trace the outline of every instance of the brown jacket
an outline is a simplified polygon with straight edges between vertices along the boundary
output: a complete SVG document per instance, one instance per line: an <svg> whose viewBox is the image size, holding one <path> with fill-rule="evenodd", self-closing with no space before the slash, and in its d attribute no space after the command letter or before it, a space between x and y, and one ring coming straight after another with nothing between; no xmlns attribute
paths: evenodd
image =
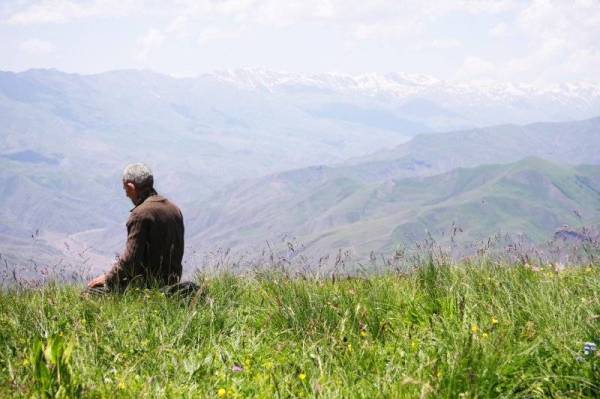
<svg viewBox="0 0 600 399"><path fill-rule="evenodd" d="M178 283L182 273L182 260L184 249L184 226L182 214L179 208L162 196L156 194L150 196L132 210L127 223L127 241L125 251L107 275L107 287L125 287L133 281L138 281L142 285L157 284L161 286Z"/></svg>

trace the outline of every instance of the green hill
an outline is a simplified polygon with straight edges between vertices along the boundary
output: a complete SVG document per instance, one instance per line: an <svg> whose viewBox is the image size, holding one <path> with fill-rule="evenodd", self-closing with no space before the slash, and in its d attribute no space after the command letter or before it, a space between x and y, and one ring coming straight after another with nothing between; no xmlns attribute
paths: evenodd
<svg viewBox="0 0 600 399"><path fill-rule="evenodd" d="M597 150L600 146L600 117L586 120L556 123L536 123L522 126L505 125L450 132L442 134L422 134L399 146L348 162L343 166L357 175L370 179L402 174L407 177L418 175L434 175L460 167L472 167L486 164L509 163L515 162L527 157L537 157L563 164L577 165L582 164L600 164L600 154Z"/></svg>
<svg viewBox="0 0 600 399"><path fill-rule="evenodd" d="M217 195L188 223L191 240L196 245L220 245L240 248L258 244L266 239L276 242L283 237L297 237L309 251L317 254L341 248L349 248L362 255L375 251L390 251L398 244L408 244L424 239L428 233L439 239L454 226L463 230L456 240L466 242L487 238L496 233L523 233L537 241L550 238L555 230L565 225L576 226L600 222L600 166L563 167L537 158L528 158L513 164L460 168L437 176L414 178L390 178L372 183L330 172L330 168L315 168L276 175L228 189Z"/></svg>

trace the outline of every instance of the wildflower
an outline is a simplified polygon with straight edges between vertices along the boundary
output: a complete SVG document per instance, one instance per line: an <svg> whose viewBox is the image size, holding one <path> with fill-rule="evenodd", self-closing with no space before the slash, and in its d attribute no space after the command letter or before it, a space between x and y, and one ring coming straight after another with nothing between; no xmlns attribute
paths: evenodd
<svg viewBox="0 0 600 399"><path fill-rule="evenodd" d="M363 330L360 332L360 336L364 338L364 337L368 337L366 336L368 335L366 331Z"/></svg>
<svg viewBox="0 0 600 399"><path fill-rule="evenodd" d="M554 270L554 271L558 273L558 272L562 272L565 268L564 264L560 262L553 264Z"/></svg>
<svg viewBox="0 0 600 399"><path fill-rule="evenodd" d="M478 326L476 324L472 324L470 329L473 334L476 334L479 330Z"/></svg>
<svg viewBox="0 0 600 399"><path fill-rule="evenodd" d="M226 396L226 390L224 388L220 388L217 392L217 396L220 398L222 398Z"/></svg>
<svg viewBox="0 0 600 399"><path fill-rule="evenodd" d="M484 333L486 332L482 333L482 337L485 338L489 337L488 336L488 333Z"/></svg>
<svg viewBox="0 0 600 399"><path fill-rule="evenodd" d="M597 351L597 345L593 342L586 342L584 345L583 352L585 356L592 354Z"/></svg>
<svg viewBox="0 0 600 399"><path fill-rule="evenodd" d="M416 341L412 341L411 343L411 347L413 350L417 348L417 344Z"/></svg>
<svg viewBox="0 0 600 399"><path fill-rule="evenodd" d="M533 339L536 335L535 323L532 321L528 321L525 325L525 326L523 330L523 334L526 338L530 339Z"/></svg>
<svg viewBox="0 0 600 399"><path fill-rule="evenodd" d="M347 350L350 352L352 352L352 345L350 342L347 346Z"/></svg>
<svg viewBox="0 0 600 399"><path fill-rule="evenodd" d="M235 373L242 372L244 370L243 367L236 364L234 364L231 369L231 371Z"/></svg>
<svg viewBox="0 0 600 399"><path fill-rule="evenodd" d="M118 388L121 389L125 389L125 385L123 381L120 381L118 385Z"/></svg>
<svg viewBox="0 0 600 399"><path fill-rule="evenodd" d="M492 317L491 322L492 325L494 326L499 323L498 319L494 317Z"/></svg>
<svg viewBox="0 0 600 399"><path fill-rule="evenodd" d="M298 376L298 378L302 381L304 381L306 379L306 375L304 373L300 373Z"/></svg>

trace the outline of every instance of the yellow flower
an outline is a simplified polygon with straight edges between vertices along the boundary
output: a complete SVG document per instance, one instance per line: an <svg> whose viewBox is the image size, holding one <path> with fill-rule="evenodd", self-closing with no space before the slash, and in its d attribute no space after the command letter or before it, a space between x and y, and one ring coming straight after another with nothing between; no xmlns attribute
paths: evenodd
<svg viewBox="0 0 600 399"><path fill-rule="evenodd" d="M226 390L224 388L220 388L217 392L217 396L221 398L225 397L226 395Z"/></svg>
<svg viewBox="0 0 600 399"><path fill-rule="evenodd" d="M360 333L361 337L366 337L368 335L366 331L362 330Z"/></svg>
<svg viewBox="0 0 600 399"><path fill-rule="evenodd" d="M298 378L302 381L304 381L306 379L306 375L304 373L300 373L298 376Z"/></svg>
<svg viewBox="0 0 600 399"><path fill-rule="evenodd" d="M471 332L474 334L476 334L479 330L477 325L476 324L472 324L471 327Z"/></svg>
<svg viewBox="0 0 600 399"><path fill-rule="evenodd" d="M125 389L125 385L123 381L121 381L120 383L119 381L118 388L121 389Z"/></svg>
<svg viewBox="0 0 600 399"><path fill-rule="evenodd" d="M494 317L492 317L491 321L492 325L494 325L498 324L499 320Z"/></svg>
<svg viewBox="0 0 600 399"><path fill-rule="evenodd" d="M411 347L413 350L417 348L417 343L414 341L411 342Z"/></svg>
<svg viewBox="0 0 600 399"><path fill-rule="evenodd" d="M488 334L486 333L482 333L482 337L485 338L489 337L488 336Z"/></svg>
<svg viewBox="0 0 600 399"><path fill-rule="evenodd" d="M348 351L351 352L352 350L352 344L348 344L347 347Z"/></svg>

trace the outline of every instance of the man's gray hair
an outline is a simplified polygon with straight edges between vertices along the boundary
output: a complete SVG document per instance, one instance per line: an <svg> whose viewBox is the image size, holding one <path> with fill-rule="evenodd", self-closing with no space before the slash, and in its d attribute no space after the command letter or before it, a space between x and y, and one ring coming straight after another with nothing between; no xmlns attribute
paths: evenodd
<svg viewBox="0 0 600 399"><path fill-rule="evenodd" d="M132 183L138 188L149 188L153 187L153 175L151 169L146 165L142 163L136 163L128 165L124 170L123 175L123 181Z"/></svg>

